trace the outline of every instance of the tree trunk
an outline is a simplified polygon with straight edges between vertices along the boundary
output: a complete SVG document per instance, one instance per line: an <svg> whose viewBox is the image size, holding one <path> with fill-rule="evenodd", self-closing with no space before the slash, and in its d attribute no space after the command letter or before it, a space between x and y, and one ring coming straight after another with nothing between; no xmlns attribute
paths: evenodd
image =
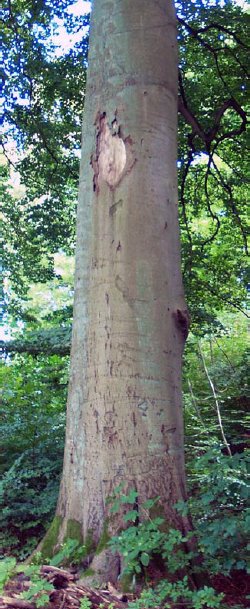
<svg viewBox="0 0 250 609"><path fill-rule="evenodd" d="M112 535L119 524L116 520L107 524L108 509L105 503L112 490L122 481L139 492L138 509L145 498L160 495L166 519L170 524L181 525L172 506L177 500L185 497L183 430L181 395L181 364L183 348L188 330L188 315L184 299L181 275L177 199L176 161L177 117L177 51L175 11L172 0L95 0L92 12L88 76L84 116L77 237L74 314L64 467L57 513L57 524L52 525L59 531L59 540L70 534L70 528L80 528L85 543L91 539L91 547L105 547L105 534ZM109 553L104 550L106 565L95 557L93 562L105 576L114 579L117 573L108 563Z"/></svg>

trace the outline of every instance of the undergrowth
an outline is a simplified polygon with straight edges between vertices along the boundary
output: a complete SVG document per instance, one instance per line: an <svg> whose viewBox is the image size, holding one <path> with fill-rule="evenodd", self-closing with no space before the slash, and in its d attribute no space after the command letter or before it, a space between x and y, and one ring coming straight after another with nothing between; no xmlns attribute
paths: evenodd
<svg viewBox="0 0 250 609"><path fill-rule="evenodd" d="M58 494L62 455L59 446L56 454L44 455L40 452L27 451L19 457L5 474L0 482L0 543L4 556L10 554L21 560L25 560L35 548L40 538L44 535L52 517L55 509Z"/></svg>
<svg viewBox="0 0 250 609"><path fill-rule="evenodd" d="M148 499L140 508L140 515L137 508L138 492L132 488L127 496L122 492L123 484L116 488L110 500L110 514L123 510L124 528L107 543L114 552L118 551L123 558L124 567L121 576L128 575L131 582L144 579L144 588L139 598L129 603L129 609L153 609L157 606L163 609L168 609L174 603L187 609L224 608L223 595L216 592L212 586L206 585L197 590L192 583L192 574L202 571L214 575L219 572L229 576L233 569L246 569L246 533L249 526L249 513L246 504L248 494L247 479L248 458L246 454L237 454L230 457L224 454L215 446L195 459L193 466L193 491L188 502L176 504L176 509L185 516L190 510L195 524L194 532L185 537L178 529L170 528L166 533L163 526L164 518L160 516L150 518L153 509L160 500L160 497ZM22 598L34 602L37 608L46 606L52 586L39 574L41 556L37 553L34 564L20 567L30 578L30 589L23 594ZM86 548L75 539L68 539L49 563L55 566L66 565L81 565L86 553ZM15 558L8 557L0 562L0 590L13 574L18 571ZM148 584L148 570L155 559L160 557L164 566L164 572L169 574L169 579L164 575L152 588ZM197 552L187 552L186 543L194 533L197 541ZM202 555L202 568L200 561L196 562L198 556ZM48 467L48 481L52 470ZM34 501L32 515L36 512Z"/></svg>
<svg viewBox="0 0 250 609"><path fill-rule="evenodd" d="M223 594L219 594L210 586L205 585L198 590L193 588L192 575L201 572L213 575L221 573L229 576L233 569L247 569L247 553L246 540L249 527L249 511L246 504L249 490L247 483L247 467L249 460L247 454L237 454L231 457L223 455L217 446L196 458L194 465L194 488L198 478L199 486L188 502L179 502L175 508L185 516L191 511L194 521L194 532L185 537L179 530L170 528L166 534L162 527L164 521L163 517L149 518L149 510L161 499L157 497L146 501L141 508L141 521L138 517L138 512L134 507L139 496L134 489L127 496L122 493L122 484L116 489L112 500L111 512L117 512L127 504L128 508L123 518L126 526L117 536L113 537L109 544L114 552L122 554L124 566L122 575L130 575L134 580L142 575L147 579L147 568L154 559L160 555L165 567L165 573L176 574L177 581L163 579L153 588L145 588L140 597L129 605L130 609L146 609L158 606L167 609L173 603L184 603L185 607L195 609L223 607ZM186 545L192 535L196 535L197 551L187 552ZM182 577L178 576L181 570L187 574Z"/></svg>

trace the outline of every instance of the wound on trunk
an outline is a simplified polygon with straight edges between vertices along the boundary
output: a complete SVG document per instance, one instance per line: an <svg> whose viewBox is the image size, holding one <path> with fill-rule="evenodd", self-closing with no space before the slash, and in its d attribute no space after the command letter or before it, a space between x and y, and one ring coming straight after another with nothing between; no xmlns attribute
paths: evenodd
<svg viewBox="0 0 250 609"><path fill-rule="evenodd" d="M107 119L106 112L99 114L96 122L97 126L96 145L96 152L91 158L91 163L94 171L93 186L94 191L98 194L101 180L108 184L110 188L114 188L119 182L122 176L126 163L126 148L123 140L117 127L117 120L113 121L110 129Z"/></svg>

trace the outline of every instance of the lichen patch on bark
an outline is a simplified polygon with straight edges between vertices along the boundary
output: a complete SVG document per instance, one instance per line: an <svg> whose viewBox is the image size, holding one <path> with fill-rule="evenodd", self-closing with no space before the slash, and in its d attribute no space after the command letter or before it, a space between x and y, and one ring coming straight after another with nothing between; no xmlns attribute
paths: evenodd
<svg viewBox="0 0 250 609"><path fill-rule="evenodd" d="M108 123L106 113L104 112L98 115L97 124L96 149L95 155L92 155L91 162L94 172L94 176L93 183L94 191L99 192L100 183L102 180L108 184L110 188L114 188L119 183L124 171L126 164L127 156L125 144L121 136L116 118L112 123L110 128Z"/></svg>

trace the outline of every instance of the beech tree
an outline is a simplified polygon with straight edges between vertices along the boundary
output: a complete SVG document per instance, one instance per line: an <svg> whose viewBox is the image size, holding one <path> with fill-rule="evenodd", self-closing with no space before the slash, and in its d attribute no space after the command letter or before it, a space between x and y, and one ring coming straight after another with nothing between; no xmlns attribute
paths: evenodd
<svg viewBox="0 0 250 609"><path fill-rule="evenodd" d="M4 194L4 245L2 256L4 273L11 274L11 288L15 288L7 305L18 319L22 318L25 329L22 328L18 339L4 344L5 352L28 352L36 357L52 353L66 354L69 348L71 306L63 306L47 316L48 308L38 298L41 314L37 320L37 308L24 301L30 282L53 279L62 283L63 278L55 274L53 254L62 248L70 254L74 235L74 200L77 185L78 161L75 149L79 146L79 127L85 88L86 37L63 57L57 57L51 33L56 28L55 16L63 19L69 32L79 31L89 20L82 15L73 19L68 10L74 1L53 2L32 0L28 7L25 0L4 1L4 105L5 132L3 140L3 152L10 164L14 165L7 142L13 139L24 155L14 166L18 168L26 195L12 196L9 188L8 167L5 165L1 169L6 174L6 189ZM246 173L244 156L246 115L244 110L245 49L247 44L246 21L242 12L229 0L223 6L220 1L185 0L185 2L175 1L179 24L179 156L178 156L182 256L186 294L192 315L192 331L199 336L222 327L217 317L224 305L242 310L244 304L244 249L246 250L244 186ZM107 221L105 235L112 227L117 241L117 256L110 245L109 280L106 275L105 296L111 304L109 326L102 310L99 323L110 333L112 327L112 347L108 344L108 353L105 360L102 342L95 357L99 378L105 366L105 383L98 378L98 427L102 424L102 432L95 437L98 447L95 453L100 455L100 436L112 428L113 401L120 414L117 420L114 413L114 442L123 439L117 450L117 462L124 466L126 489L132 486L140 491L138 505L134 506L141 518L142 487L139 460L133 467L127 463L132 453L131 436L138 445L138 436L131 431L124 415L137 414L140 433L147 434L143 450L152 457L152 442L148 451L150 428L147 412L153 420L152 407L155 401L148 389L143 390L142 378L152 387L157 375L149 379L149 372L144 370L158 366L156 355L153 361L151 353L159 343L154 338L151 345L157 309L150 306L149 289L163 295L157 275L162 270L144 255L145 244L138 228L136 234L135 221L141 212L141 223L146 217L147 233L144 233L153 252L155 247L148 237L154 229L155 234L162 221L158 211L154 214L150 225L145 210L149 214L149 197L145 196L146 183L143 176L143 202L133 196L133 205L127 201L128 188L133 189L133 195L138 189L135 171L143 167L143 157L150 163L145 150L145 138L138 150L139 130L145 130L140 110L146 107L144 101L136 115L134 103L130 105L121 90L123 65L128 66L126 77L137 77L137 84L127 83L127 91L138 91L150 72L135 63L134 52L129 40L130 49L134 59L127 58L121 63L118 52L114 61L116 72L113 71L113 79L105 74L105 87L99 95L100 75L93 117L87 104L85 134L90 143L82 174L89 185L94 180L95 196L90 185L88 194L80 203L92 208L87 219L91 220L94 232L85 230L90 244L85 246L85 258L90 268L90 257L99 262L103 256L99 251L98 256L89 255L93 249L94 235L99 235L94 214L99 210ZM90 519L85 502L77 511L72 505L78 502L78 497L86 494L86 483L83 483L76 497L74 482L69 489L73 503L64 511L62 503L42 551L52 553L58 541L79 535L90 555L97 548L98 553L111 533L120 523L108 523L108 510L100 509L96 528L88 529ZM51 423L51 416L48 425L53 425L51 434L44 427L44 405L49 409L49 398L44 389L41 396L41 419L36 419L35 442L39 444L35 464L42 463L44 468L44 456L52 459L53 494L56 488L54 455L59 456L56 426L63 427L63 414L57 414L57 424ZM90 307L90 296L98 278L87 267L84 291L88 313L83 336L86 344L79 352L83 365L79 364L82 397L80 406L87 399L86 392L93 396L84 374L90 379L90 369L85 372L84 360L93 348L92 320L97 313ZM33 378L28 390L21 380L20 427L25 431L25 446L28 445L27 418L23 419L23 394L30 409L30 422L32 434L34 430L33 401L30 400L38 371L42 380L40 366L24 370L23 358L18 364L22 370L22 377ZM120 334L119 349L114 358L114 344L118 345L118 321L125 310L123 317L139 334L135 348L131 337L124 339L126 325ZM173 296L172 303L173 320L182 328L183 340L187 332L186 306L178 308ZM104 498L108 484L111 487L124 477L114 468L114 484L111 471L106 477L98 465L96 476L100 476ZM41 488L36 481L37 505L49 518L54 503L41 498ZM121 375L122 364L131 378L128 391L135 390L126 406L119 397L115 401L118 391L126 396L125 369ZM163 498L162 503L170 521L185 529L189 525L166 508L165 491L159 490ZM154 282L145 282L146 272L141 273L142 259L147 261L147 268L154 269ZM53 375L53 358L46 361L45 374L49 387ZM82 475L89 475L83 464L79 466L79 474L72 463L77 485ZM75 460L74 446L78 444L71 427L70 460ZM115 447L105 450L106 458L101 463L109 463L115 452ZM143 337L149 343L143 346L143 353L133 354ZM10 405L14 400L11 392L7 393L7 408L12 426ZM154 194L151 195L151 205L156 205L156 171L154 170ZM138 284L144 282L148 291L138 297ZM54 448L48 456L48 443L40 440L49 433L49 444ZM135 256L128 257L128 244L131 238ZM118 313L114 313L117 296L122 297L123 310L118 302ZM131 273L128 278L120 269L125 262ZM118 80L117 101L110 88ZM105 209L111 208L112 225L108 223ZM132 107L136 120L126 118ZM106 165L108 151L111 157L110 172ZM105 58L105 70L115 70ZM146 97L155 85L144 87ZM12 369L13 383L18 386L15 371ZM168 475L168 459L164 466L164 476ZM137 258L141 262L136 276L135 267ZM30 507L27 508L29 523L32 530ZM161 245L157 245L156 255L161 257ZM129 226L129 235L124 239L125 226ZM106 48L114 39L106 36ZM149 107L152 122L155 105ZM125 426L129 440L120 432ZM138 332L138 325L144 323L143 333ZM51 408L55 418L55 402L53 398ZM104 295L98 290L99 306ZM84 451L84 464L91 451ZM32 443L32 463L34 468L34 443ZM114 199L111 205L104 190ZM129 317L124 300L130 303ZM17 447L11 433L10 445ZM96 401L89 401L86 413ZM159 431L159 419L152 427ZM162 128L158 117L158 137ZM229 420L235 434L235 427L230 415ZM85 438L94 437L91 429ZM31 550L29 530L25 527ZM16 515L8 516L16 524ZM134 233L131 232L129 221L131 218ZM101 246L105 243L101 229ZM192 336L188 347L193 350ZM209 425L211 425L211 414L208 408ZM148 155L159 158L148 149ZM193 415L190 416L193 437ZM165 170L170 159L165 157ZM123 45L117 42L120 54ZM107 417L104 419L104 398ZM5 521L4 528L8 530L10 525ZM33 512L37 521L36 504ZM95 122L94 136L91 121ZM115 278L119 290L114 289ZM164 378L159 366L159 377ZM107 422L110 403L111 415ZM24 530L21 517L20 530ZM18 400L15 398L15 414ZM63 407L63 399L57 401ZM83 526L83 510L86 518ZM155 434L151 439L156 444ZM19 439L19 428L15 428Z"/></svg>
<svg viewBox="0 0 250 609"><path fill-rule="evenodd" d="M91 566L107 579L115 579L119 572L119 557L112 557L104 542L122 524L121 515L111 521L106 501L120 482L125 483L125 491L134 488L138 493L137 511L140 519L140 507L146 498L160 495L162 508L169 525L183 526L172 506L186 496L185 485L182 411L181 400L181 365L183 348L188 331L189 317L184 298L181 274L178 220L176 167L177 155L177 45L175 9L172 0L153 2L146 0L95 0L91 19L89 60L83 130L77 232L74 313L64 466L56 518L44 542L44 548L69 536L72 527L81 531L83 542L97 550Z"/></svg>

